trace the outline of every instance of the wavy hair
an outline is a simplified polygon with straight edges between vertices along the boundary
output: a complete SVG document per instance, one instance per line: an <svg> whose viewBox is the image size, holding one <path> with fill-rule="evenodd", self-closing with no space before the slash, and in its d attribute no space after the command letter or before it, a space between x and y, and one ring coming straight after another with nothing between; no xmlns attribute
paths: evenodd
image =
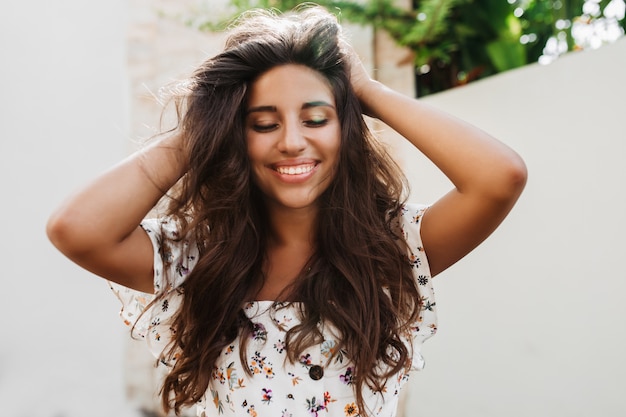
<svg viewBox="0 0 626 417"><path fill-rule="evenodd" d="M187 83L187 93L179 99L177 105L189 168L168 207L168 213L181 224L181 236L189 235L195 238L200 251L199 261L180 288L185 297L172 325L176 332L168 355L176 358L162 388L163 408L179 413L181 407L197 402L207 390L221 350L241 335L241 361L245 363L245 345L253 325L243 312L243 306L263 285L262 265L265 258L268 232L267 214L261 192L253 182L246 147L244 122L247 94L255 79L271 68L287 64L300 64L316 70L327 79L332 89L341 126L341 142L335 178L319 199L315 252L289 290L288 301L298 301L303 319L287 333L286 343L289 361L295 362L305 349L324 340L317 324L321 321L330 323L343 335L336 352L345 351L355 368L354 388L359 408L364 413L362 390L366 387L382 392L387 379L409 365L410 349L403 340L409 324L417 319L420 309L419 294L406 258L406 245L400 233L392 225L400 213L407 184L399 169L368 131L358 100L351 87L349 62L341 47L343 34L335 16L318 7L307 7L287 14L256 10L243 15L232 28L223 52L205 61Z"/></svg>

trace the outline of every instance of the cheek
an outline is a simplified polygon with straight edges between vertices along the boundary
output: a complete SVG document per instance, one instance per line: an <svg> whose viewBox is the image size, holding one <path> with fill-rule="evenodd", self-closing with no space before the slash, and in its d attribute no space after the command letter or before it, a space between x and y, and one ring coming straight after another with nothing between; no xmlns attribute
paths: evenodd
<svg viewBox="0 0 626 417"><path fill-rule="evenodd" d="M341 135L341 130L338 126L334 131L332 136L333 140L329 142L328 146L330 155L331 153L335 160L335 164L340 159L340 155L342 142Z"/></svg>
<svg viewBox="0 0 626 417"><path fill-rule="evenodd" d="M246 140L247 153L249 161L253 164L257 163L261 158L263 153L260 145L260 141L252 136L248 136Z"/></svg>
<svg viewBox="0 0 626 417"><path fill-rule="evenodd" d="M262 188L262 179L265 169L265 158L264 160L265 152L261 141L252 137L248 137L246 141L248 161L249 162L251 178L252 182L257 186Z"/></svg>

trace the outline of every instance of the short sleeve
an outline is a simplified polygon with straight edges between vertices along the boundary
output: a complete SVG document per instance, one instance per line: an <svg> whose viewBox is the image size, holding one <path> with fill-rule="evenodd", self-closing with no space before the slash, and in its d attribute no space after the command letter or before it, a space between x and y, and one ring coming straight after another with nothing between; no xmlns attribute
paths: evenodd
<svg viewBox="0 0 626 417"><path fill-rule="evenodd" d="M195 265L198 257L198 249L196 244L189 239L180 237L178 228L175 222L167 217L162 219L147 219L142 222L141 226L151 240L154 251L153 265L154 277L154 293L150 294L141 292L110 282L110 287L122 304L120 315L126 325L131 326L133 337L145 339L151 351L156 357L160 357L163 350L169 343L171 339L171 323L182 300L182 295L179 288Z"/></svg>
<svg viewBox="0 0 626 417"><path fill-rule="evenodd" d="M412 337L414 354L413 361L413 369L418 370L424 368L424 361L420 351L423 342L434 335L437 330L437 320L435 296L428 260L421 240L421 221L424 213L428 207L424 205L408 204L402 208L399 225L403 236L408 246L408 261L411 266L413 275L418 287L422 307L419 319L412 328Z"/></svg>

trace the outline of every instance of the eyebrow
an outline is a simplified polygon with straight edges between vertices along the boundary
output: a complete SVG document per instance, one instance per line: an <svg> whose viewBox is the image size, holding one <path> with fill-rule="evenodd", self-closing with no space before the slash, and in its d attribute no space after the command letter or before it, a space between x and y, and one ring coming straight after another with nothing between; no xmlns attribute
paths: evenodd
<svg viewBox="0 0 626 417"><path fill-rule="evenodd" d="M303 104L301 108L302 110L317 107L329 107L333 109L336 108L331 104L324 101L313 101L311 102L307 102ZM260 106L252 107L247 110L246 114L257 112L276 112L278 111L276 106L266 105L268 106Z"/></svg>

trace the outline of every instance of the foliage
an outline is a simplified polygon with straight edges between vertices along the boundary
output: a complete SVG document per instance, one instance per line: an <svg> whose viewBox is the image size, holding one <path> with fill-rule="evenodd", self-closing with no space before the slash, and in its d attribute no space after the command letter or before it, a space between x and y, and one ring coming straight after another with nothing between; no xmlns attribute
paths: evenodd
<svg viewBox="0 0 626 417"><path fill-rule="evenodd" d="M565 52L586 47L572 37L573 29L589 28L596 23L605 24L610 17L601 14L610 3L614 3L611 7L623 5L624 0L413 0L413 6L410 10L397 6L395 0L319 0L315 2L339 15L341 20L366 25L372 25L375 29L387 31L397 43L411 50L416 70L417 95L424 95L441 91L501 72L542 60L547 63ZM255 7L276 9L286 11L300 5L303 1L287 0L231 0L233 15ZM201 25L201 29L212 30L223 27L233 16L217 23L214 19L205 19ZM623 35L626 22L622 14L612 18Z"/></svg>

